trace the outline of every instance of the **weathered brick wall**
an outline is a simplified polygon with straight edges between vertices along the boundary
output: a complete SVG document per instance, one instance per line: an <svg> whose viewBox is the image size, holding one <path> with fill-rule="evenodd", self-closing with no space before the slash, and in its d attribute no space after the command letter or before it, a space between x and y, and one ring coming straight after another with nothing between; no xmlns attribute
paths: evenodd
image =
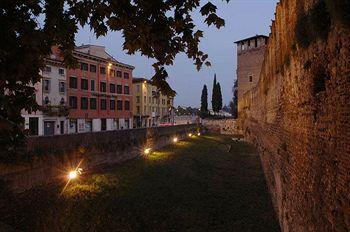
<svg viewBox="0 0 350 232"><path fill-rule="evenodd" d="M217 133L231 135L237 135L242 134L242 132L238 126L238 125L235 119L203 119L202 122L203 127L212 132Z"/></svg>
<svg viewBox="0 0 350 232"><path fill-rule="evenodd" d="M30 162L13 165L0 164L0 180L5 181L13 191L20 192L32 187L61 180L66 181L68 171L73 170L82 159L82 168L85 170L90 170L97 167L107 166L140 156L146 147L152 148L153 150L171 144L174 137L185 138L188 133L196 131L199 127L193 123L189 125L183 125L167 127L147 128L129 130L111 131L77 134L29 138L28 145L28 150L35 158Z"/></svg>
<svg viewBox="0 0 350 232"><path fill-rule="evenodd" d="M341 25L338 21L333 21L327 42L319 40L304 50L295 43L294 32L297 16L297 8L310 9L315 1L299 0L283 0L278 5L276 11L276 19L271 28L270 38L258 85L244 96L244 100L238 103L243 110L240 115L245 137L258 147L266 177L283 231L350 231L350 226L350 47L350 31L348 25Z"/></svg>

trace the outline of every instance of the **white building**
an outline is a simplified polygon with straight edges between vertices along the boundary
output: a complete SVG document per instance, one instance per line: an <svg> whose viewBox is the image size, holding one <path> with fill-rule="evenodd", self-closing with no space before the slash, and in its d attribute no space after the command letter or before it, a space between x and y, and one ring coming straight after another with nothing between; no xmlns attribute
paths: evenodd
<svg viewBox="0 0 350 232"><path fill-rule="evenodd" d="M64 134L68 133L68 119L67 121L68 109L66 106L67 99L66 94L66 69L60 59L53 53L46 61L46 67L41 72L42 78L40 82L34 85L36 92L36 99L37 103L40 107L40 110L30 113L23 111L22 114L25 120L25 129L28 129L31 135L49 135Z"/></svg>

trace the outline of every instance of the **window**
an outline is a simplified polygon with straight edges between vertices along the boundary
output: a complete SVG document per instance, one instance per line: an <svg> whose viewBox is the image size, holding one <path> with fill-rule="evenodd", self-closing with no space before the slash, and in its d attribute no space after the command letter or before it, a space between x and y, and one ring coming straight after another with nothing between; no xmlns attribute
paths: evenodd
<svg viewBox="0 0 350 232"><path fill-rule="evenodd" d="M124 86L124 94L129 94L129 86Z"/></svg>
<svg viewBox="0 0 350 232"><path fill-rule="evenodd" d="M105 131L106 130L106 126L107 122L106 124L106 119L101 119L101 131Z"/></svg>
<svg viewBox="0 0 350 232"><path fill-rule="evenodd" d="M151 103L151 97L149 97L149 101L147 102Z"/></svg>
<svg viewBox="0 0 350 232"><path fill-rule="evenodd" d="M140 103L140 96L137 96L136 99L136 103Z"/></svg>
<svg viewBox="0 0 350 232"><path fill-rule="evenodd" d="M162 105L165 105L165 99L162 99Z"/></svg>
<svg viewBox="0 0 350 232"><path fill-rule="evenodd" d="M88 108L88 98L86 97L82 97L81 100L81 109L83 110L87 110Z"/></svg>
<svg viewBox="0 0 350 232"><path fill-rule="evenodd" d="M106 99L101 99L100 102L100 109L102 110L106 110L107 108L106 103Z"/></svg>
<svg viewBox="0 0 350 232"><path fill-rule="evenodd" d="M129 79L129 73L124 72L124 79Z"/></svg>
<svg viewBox="0 0 350 232"><path fill-rule="evenodd" d="M82 61L81 66L81 70L88 71L88 64L87 63L83 63Z"/></svg>
<svg viewBox="0 0 350 232"><path fill-rule="evenodd" d="M121 71L117 71L116 73L117 77L122 77L122 72Z"/></svg>
<svg viewBox="0 0 350 232"><path fill-rule="evenodd" d="M77 97L73 96L70 96L69 99L69 106L73 109L77 109Z"/></svg>
<svg viewBox="0 0 350 232"><path fill-rule="evenodd" d="M46 92L49 92L50 90L50 80L44 80L43 90Z"/></svg>
<svg viewBox="0 0 350 232"><path fill-rule="evenodd" d="M265 44L266 46L268 42L268 38L265 38Z"/></svg>
<svg viewBox="0 0 350 232"><path fill-rule="evenodd" d="M88 90L88 80L86 79L81 79L81 89L84 90Z"/></svg>
<svg viewBox="0 0 350 232"><path fill-rule="evenodd" d="M49 98L46 96L44 100L44 104L47 105L50 103Z"/></svg>
<svg viewBox="0 0 350 232"><path fill-rule="evenodd" d="M253 82L253 76L251 74L249 77L249 82Z"/></svg>
<svg viewBox="0 0 350 232"><path fill-rule="evenodd" d="M258 45L258 41L256 37L255 39L255 47L259 46Z"/></svg>
<svg viewBox="0 0 350 232"><path fill-rule="evenodd" d="M100 82L100 91L102 92L106 92L106 83L104 82Z"/></svg>
<svg viewBox="0 0 350 232"><path fill-rule="evenodd" d="M115 100L110 100L110 110L115 110Z"/></svg>
<svg viewBox="0 0 350 232"><path fill-rule="evenodd" d="M125 106L124 107L126 111L129 111L130 109L130 102L129 101L125 101L125 104L124 102Z"/></svg>
<svg viewBox="0 0 350 232"><path fill-rule="evenodd" d="M117 110L122 110L123 104L122 100L117 100Z"/></svg>
<svg viewBox="0 0 350 232"><path fill-rule="evenodd" d="M90 109L92 110L96 110L97 106L97 103L96 98L90 98Z"/></svg>
<svg viewBox="0 0 350 232"><path fill-rule="evenodd" d="M43 71L48 73L51 72L51 67L50 66L46 66Z"/></svg>
<svg viewBox="0 0 350 232"><path fill-rule="evenodd" d="M65 93L66 88L65 83L66 82L59 82L59 92L61 93Z"/></svg>
<svg viewBox="0 0 350 232"><path fill-rule="evenodd" d="M77 89L77 78L75 77L70 77L69 82L69 87L73 89Z"/></svg>
<svg viewBox="0 0 350 232"><path fill-rule="evenodd" d="M59 67L58 73L59 71L59 75L64 75L64 69L60 68Z"/></svg>
<svg viewBox="0 0 350 232"><path fill-rule="evenodd" d="M60 105L64 105L65 103L65 101L63 97L62 97L60 101Z"/></svg>
<svg viewBox="0 0 350 232"><path fill-rule="evenodd" d="M139 93L140 91L140 85L136 85L136 92Z"/></svg>
<svg viewBox="0 0 350 232"><path fill-rule="evenodd" d="M250 40L248 40L248 49L250 46Z"/></svg>
<svg viewBox="0 0 350 232"><path fill-rule="evenodd" d="M146 104L147 97L145 95L144 98L144 103Z"/></svg>
<svg viewBox="0 0 350 232"><path fill-rule="evenodd" d="M100 67L100 74L101 74L105 75L106 73L106 68L104 67Z"/></svg>
<svg viewBox="0 0 350 232"><path fill-rule="evenodd" d="M110 93L115 93L115 84L110 84Z"/></svg>
<svg viewBox="0 0 350 232"><path fill-rule="evenodd" d="M117 85L117 94L122 94L122 85Z"/></svg>
<svg viewBox="0 0 350 232"><path fill-rule="evenodd" d="M112 69L110 71L110 76L112 77L116 77L116 71Z"/></svg>
<svg viewBox="0 0 350 232"><path fill-rule="evenodd" d="M138 106L136 107L137 111L137 114L140 114L140 106Z"/></svg>
<svg viewBox="0 0 350 232"><path fill-rule="evenodd" d="M90 84L91 90L91 91L95 91L95 80L91 80Z"/></svg>
<svg viewBox="0 0 350 232"><path fill-rule="evenodd" d="M96 65L92 65L91 63L90 68L90 72L96 73Z"/></svg>

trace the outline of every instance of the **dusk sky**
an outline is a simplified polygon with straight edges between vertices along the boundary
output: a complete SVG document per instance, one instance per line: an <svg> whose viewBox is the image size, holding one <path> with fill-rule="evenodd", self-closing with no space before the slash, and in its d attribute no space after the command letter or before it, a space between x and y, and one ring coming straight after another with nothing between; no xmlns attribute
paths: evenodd
<svg viewBox="0 0 350 232"><path fill-rule="evenodd" d="M226 1L216 0L212 2L218 6L218 15L224 18L226 22L226 26L218 30L214 27L209 27L203 23L204 20L197 11L193 13L194 19L199 29L204 31L204 36L199 47L208 54L213 67L208 68L204 66L199 73L191 61L183 54L178 55L175 60L174 65L167 67L169 77L168 81L171 86L177 93L175 100L175 105L198 107L200 106L200 96L204 84L207 84L209 92L208 104L211 109L211 97L213 78L216 72L217 78L221 85L223 97L223 103L228 104L232 97L232 88L236 75L236 48L234 41L259 34L268 34L270 30L271 21L274 17L275 7L278 0L231 0L228 4ZM107 51L119 61L135 66L133 77L144 77L151 78L154 73L152 65L153 61L138 54L132 55L126 55L122 48L123 40L120 32L110 32L107 36L96 39L93 33L87 27L80 30L76 37L76 44L93 44L105 46Z"/></svg>

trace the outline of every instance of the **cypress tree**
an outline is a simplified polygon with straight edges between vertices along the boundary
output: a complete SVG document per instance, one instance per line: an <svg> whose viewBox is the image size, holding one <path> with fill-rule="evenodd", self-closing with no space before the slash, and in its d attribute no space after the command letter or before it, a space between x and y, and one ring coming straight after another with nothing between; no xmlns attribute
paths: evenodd
<svg viewBox="0 0 350 232"><path fill-rule="evenodd" d="M208 94L207 87L208 86L204 85L202 90L201 99L201 114L203 118L207 113L208 111Z"/></svg>
<svg viewBox="0 0 350 232"><path fill-rule="evenodd" d="M217 103L217 107L216 109L217 111L215 112L219 112L222 109L223 105L223 103L221 89L220 83L218 82L216 87L216 91L217 97L216 95L217 101L216 99Z"/></svg>
<svg viewBox="0 0 350 232"><path fill-rule="evenodd" d="M212 93L212 110L215 112L217 112L217 88L216 73L214 76L213 88Z"/></svg>

